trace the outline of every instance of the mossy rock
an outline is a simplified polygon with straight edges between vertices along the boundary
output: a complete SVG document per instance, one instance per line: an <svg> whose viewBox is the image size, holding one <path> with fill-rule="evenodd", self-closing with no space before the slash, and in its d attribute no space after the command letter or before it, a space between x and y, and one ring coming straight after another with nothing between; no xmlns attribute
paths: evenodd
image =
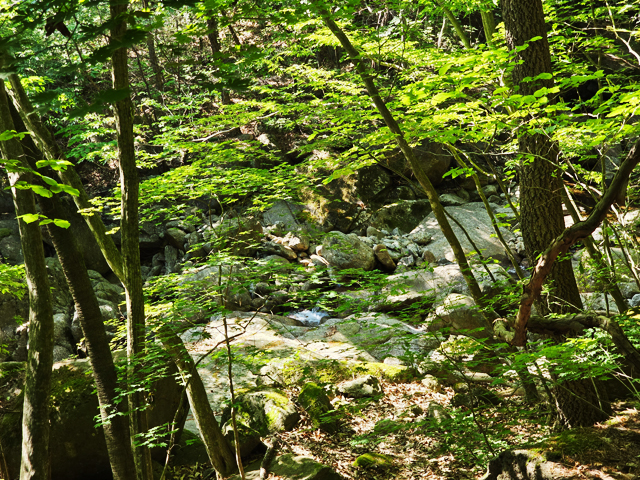
<svg viewBox="0 0 640 480"><path fill-rule="evenodd" d="M299 422L299 415L293 403L283 392L275 389L256 389L242 394L237 397L236 421L258 432L262 437L281 431L289 431ZM229 406L222 414L222 423L226 423L230 418L231 412Z"/></svg>
<svg viewBox="0 0 640 480"><path fill-rule="evenodd" d="M382 363L369 362L357 363L352 366L354 373L359 373L370 374L392 383L404 383L413 381L416 377L416 372L412 369L408 367L400 365L390 365Z"/></svg>
<svg viewBox="0 0 640 480"><path fill-rule="evenodd" d="M333 433L337 431L338 427L338 423L329 412L333 410L331 403L323 388L313 382L309 382L302 388L298 397L298 401L308 414L311 419L314 428L319 428L328 433Z"/></svg>
<svg viewBox="0 0 640 480"><path fill-rule="evenodd" d="M240 454L242 458L248 457L261 443L261 437L259 432L241 422L236 422L238 433L240 448ZM233 451L235 451L235 436L231 420L228 420L222 427L222 431L225 437L233 447Z"/></svg>
<svg viewBox="0 0 640 480"><path fill-rule="evenodd" d="M11 229L7 228L0 228L0 239L10 236L13 233Z"/></svg>
<svg viewBox="0 0 640 480"><path fill-rule="evenodd" d="M96 417L99 413L98 402L88 360L69 360L54 364L52 373L50 402L49 406L51 474L51 479L80 480L90 478L94 480L110 480L112 476L106 445L102 428L96 428ZM24 362L3 362L0 368L0 384L4 387L11 377L14 386L2 398L2 406L10 406L6 413L0 414L0 436L9 472L9 478L18 478L21 456L22 389L24 384ZM154 403L150 411L149 420L150 428L165 424L173 419L180 397L181 391L174 378L158 380L155 385ZM157 460L164 460L166 453L162 448L151 453Z"/></svg>
<svg viewBox="0 0 640 480"><path fill-rule="evenodd" d="M391 467L393 464L393 458L387 455L376 453L368 453L358 456L352 465L355 467L365 468L374 467L380 468L383 467Z"/></svg>

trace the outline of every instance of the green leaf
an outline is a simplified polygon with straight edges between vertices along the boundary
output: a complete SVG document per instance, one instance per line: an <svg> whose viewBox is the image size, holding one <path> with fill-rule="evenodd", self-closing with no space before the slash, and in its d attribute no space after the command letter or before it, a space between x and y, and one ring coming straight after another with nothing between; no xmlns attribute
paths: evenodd
<svg viewBox="0 0 640 480"><path fill-rule="evenodd" d="M40 215L36 214L23 214L25 215L18 216L18 218L23 220L24 222L28 224L32 223L36 221L40 218Z"/></svg>
<svg viewBox="0 0 640 480"><path fill-rule="evenodd" d="M446 74L451 67L452 65L451 63L447 63L440 68L438 72L440 76L442 76Z"/></svg>
<svg viewBox="0 0 640 480"><path fill-rule="evenodd" d="M45 188L45 187L38 185L32 185L31 188L33 192L43 197L48 198L52 198L53 194L50 190Z"/></svg>
<svg viewBox="0 0 640 480"><path fill-rule="evenodd" d="M70 227L70 222L66 220L60 219L54 219L53 222L55 225L61 228L65 228L66 229Z"/></svg>

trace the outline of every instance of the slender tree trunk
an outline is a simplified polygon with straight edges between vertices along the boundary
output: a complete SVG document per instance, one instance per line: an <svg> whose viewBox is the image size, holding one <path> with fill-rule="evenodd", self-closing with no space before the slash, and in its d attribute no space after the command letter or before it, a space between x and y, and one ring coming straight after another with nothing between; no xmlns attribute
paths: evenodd
<svg viewBox="0 0 640 480"><path fill-rule="evenodd" d="M486 303L461 246L450 225L435 189L419 163L412 149L406 140L398 124L382 99L378 90L365 64L361 59L359 53L353 46L348 38L331 17L328 11L323 7L316 3L317 8L324 22L340 42L345 49L356 66L358 72L361 77L374 104L381 115L390 131L394 134L399 147L411 166L413 172L426 193L432 209L442 231L453 251L457 262L461 270L472 296L478 305L485 306ZM487 329L491 326L487 323Z"/></svg>
<svg viewBox="0 0 640 480"><path fill-rule="evenodd" d="M149 55L149 59L154 75L154 82L157 89L161 91L164 89L164 81L161 68L159 62L158 57L156 53L155 40L152 32L149 32L146 37L146 42L148 50ZM143 8L147 9L149 8L149 4L148 0L142 0Z"/></svg>
<svg viewBox="0 0 640 480"><path fill-rule="evenodd" d="M53 339L54 333L52 303L39 222L26 223L20 216L36 213L34 194L30 189L24 190L15 188L16 183L21 180L31 184L31 175L26 172L16 172L9 169L8 176L18 221L25 266L26 278L29 294L29 346L26 373L22 427L22 451L20 480L46 480L50 478L49 448L49 398L53 357ZM8 140L0 142L0 146L4 160L18 160L18 166L27 167L24 163L24 153L21 145L16 137ZM14 129L4 85L4 81L0 80L0 132Z"/></svg>
<svg viewBox="0 0 640 480"><path fill-rule="evenodd" d="M49 160L65 160L65 156L50 132L45 126L29 100L18 76L12 73L9 78L12 87L9 92L14 104L32 137L40 149ZM106 234L107 230L99 214L82 215L94 236L110 268L124 284L124 274L122 266L122 257L118 249L110 236ZM90 202L81 180L74 167L70 165L64 170L58 171L58 176L63 183L78 190L79 194L74 196L73 199L78 209L89 212L93 210L93 206Z"/></svg>
<svg viewBox="0 0 640 480"><path fill-rule="evenodd" d="M455 16L447 7L443 7L443 12L454 28L460 40L466 49L471 49L471 46L469 38L462 26Z"/></svg>
<svg viewBox="0 0 640 480"><path fill-rule="evenodd" d="M193 361L180 338L173 332L169 326L163 326L160 331L160 339L175 363L186 385L187 396L199 430L201 434L210 460L214 468L221 477L226 477L235 470L237 466L232 449L222 432L214 415L208 400L207 393Z"/></svg>
<svg viewBox="0 0 640 480"><path fill-rule="evenodd" d="M221 52L221 47L219 37L218 23L214 13L215 12L209 11L207 13L207 24L208 30L207 37L209 41L213 56Z"/></svg>
<svg viewBox="0 0 640 480"><path fill-rule="evenodd" d="M493 12L489 11L480 11L481 15L485 37L488 47L495 48L493 37L495 33L495 20Z"/></svg>
<svg viewBox="0 0 640 480"><path fill-rule="evenodd" d="M138 208L139 204L139 184L136 164L133 129L133 105L129 94L114 105L118 140L121 193L121 226L123 267L127 309L127 355L133 380L139 374L144 348L145 325L143 287L140 267L139 228ZM129 396L132 438L135 442L137 435L146 433L147 427L144 393L136 391ZM129 88L127 48L119 47L112 53L112 81L114 90L124 90ZM112 22L110 44L117 46L127 30L125 18L129 2L118 0L110 0L110 10ZM149 480L153 478L150 452L148 448L139 446L133 449L140 480Z"/></svg>
<svg viewBox="0 0 640 480"><path fill-rule="evenodd" d="M85 338L90 362L97 391L104 433L114 480L136 480L136 474L131 445L128 420L125 402L118 405L113 401L117 398L118 380L101 311L81 254L72 231L50 224L46 227L51 238L72 296ZM65 219L65 213L61 207L57 195L49 198L39 197L38 201L43 215L51 219ZM22 141L26 160L32 169L36 169L35 161L42 156L30 136L25 136ZM13 121L18 131L25 131L25 127L16 110L9 105ZM35 183L47 188L43 181L35 177ZM48 171L46 175L53 176L54 171Z"/></svg>

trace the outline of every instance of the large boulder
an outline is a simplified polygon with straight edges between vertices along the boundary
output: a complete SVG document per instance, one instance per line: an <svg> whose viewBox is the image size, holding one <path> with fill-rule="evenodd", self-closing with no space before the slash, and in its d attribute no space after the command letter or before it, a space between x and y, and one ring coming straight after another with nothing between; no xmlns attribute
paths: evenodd
<svg viewBox="0 0 640 480"><path fill-rule="evenodd" d="M90 365L86 360L65 361L55 364L52 376L50 404L50 436L51 480L82 480L90 478L96 480L111 480L112 474L102 427L95 428L95 417L99 412L93 377L89 375ZM9 478L18 478L21 458L21 426L24 373L24 362L9 362L0 364L0 385L13 385L10 389L2 392L5 397L9 395L7 404L11 406L0 415L0 439L9 473ZM181 388L175 381L172 375L156 381L153 387L153 401L149 410L149 427L153 428L172 421L181 397ZM152 451L152 456L158 461L164 461L166 452L160 448Z"/></svg>
<svg viewBox="0 0 640 480"><path fill-rule="evenodd" d="M335 433L338 427L338 421L328 413L334 409L323 388L313 382L308 382L301 389L298 397L298 401L308 414L314 428L319 428L329 433Z"/></svg>
<svg viewBox="0 0 640 480"><path fill-rule="evenodd" d="M359 239L358 235L352 234L345 235L343 232L332 232L325 237L322 246L322 255L328 262L332 266L340 270L352 268L360 268L366 270L372 270L375 264L375 256L372 248Z"/></svg>
<svg viewBox="0 0 640 480"><path fill-rule="evenodd" d="M459 206L445 207L446 211L460 223L485 258L492 258L505 263L509 261L503 246L495 234L489 215L486 211L483 203L476 202ZM428 244L428 250L434 254L436 260L446 259L451 262L456 261L452 250L443 234L433 213L431 213L410 233L415 234L422 232L432 236L433 240ZM449 222L464 251L468 255L475 250L460 227L454 222ZM513 233L505 228L499 228L506 242L511 242L514 238ZM492 205L494 211L500 210L498 206Z"/></svg>
<svg viewBox="0 0 640 480"><path fill-rule="evenodd" d="M248 217L246 218L235 218L224 220L217 228L217 234L222 241L224 247L229 248L232 254L240 256L254 256L258 250L263 231L261 224L254 218Z"/></svg>
<svg viewBox="0 0 640 480"><path fill-rule="evenodd" d="M263 212L263 223L266 225L275 225L280 224L286 231L294 230L302 224L301 217L304 210L301 205L291 202L283 200L279 200L272 205L272 207Z"/></svg>
<svg viewBox="0 0 640 480"><path fill-rule="evenodd" d="M385 193L389 190L392 183L389 173L384 169L376 164L358 169L357 175L356 188L356 196L362 200L367 205L380 205L384 203Z"/></svg>
<svg viewBox="0 0 640 480"><path fill-rule="evenodd" d="M372 217L371 226L380 229L391 231L396 228L405 233L410 232L420 224L431 211L430 203L426 200L407 200L385 206L376 211Z"/></svg>
<svg viewBox="0 0 640 480"><path fill-rule="evenodd" d="M429 322L434 328L437 323L442 322L442 326L448 326L457 331L464 332L470 331L472 336L479 338L485 338L491 335L491 326L484 317L472 298L467 295L452 293L446 297L440 305L436 309L434 315L437 320L436 322Z"/></svg>
<svg viewBox="0 0 640 480"><path fill-rule="evenodd" d="M236 421L264 436L270 435L279 432L291 430L297 423L300 417L292 401L281 391L274 389L263 389L239 395L236 399ZM227 423L230 419L231 413L230 408L226 408L222 415L221 423Z"/></svg>

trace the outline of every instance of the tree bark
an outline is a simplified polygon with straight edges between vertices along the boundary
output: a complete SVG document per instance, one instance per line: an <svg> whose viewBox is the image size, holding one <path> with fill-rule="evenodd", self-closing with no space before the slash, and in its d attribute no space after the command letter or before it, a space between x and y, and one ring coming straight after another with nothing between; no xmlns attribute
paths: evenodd
<svg viewBox="0 0 640 480"><path fill-rule="evenodd" d="M519 135L519 148L522 158L520 171L521 205L521 227L527 255L532 263L564 230L562 207L562 184L561 173L557 166L558 158L558 147L546 135L524 131ZM521 95L532 95L542 87L553 88L553 79L542 79L535 81L523 81L528 77L533 78L543 73L552 73L550 52L541 0L502 0L502 7L506 30L507 45L511 51L529 42L527 48L516 53L516 63L513 70L513 84ZM579 311L582 305L570 260L558 261L551 272L552 292L544 301L537 301L536 306L541 314L571 312ZM530 122L537 121L532 115ZM530 40L536 37L541 37L535 41Z"/></svg>
<svg viewBox="0 0 640 480"><path fill-rule="evenodd" d="M460 40L466 49L471 49L471 45L468 36L464 30L462 26L450 9L443 7L443 12L454 28Z"/></svg>
<svg viewBox="0 0 640 480"><path fill-rule="evenodd" d="M495 33L495 19L492 11L481 11L481 17L483 25L483 28L487 44L490 48L495 48L495 44L493 40L493 36Z"/></svg>
<svg viewBox="0 0 640 480"><path fill-rule="evenodd" d="M133 129L133 105L129 92L125 98L115 103L115 111L119 157L119 165L121 192L121 227L123 268L127 310L127 353L132 381L141 370L140 365L144 351L145 319L142 276L140 268L139 227L138 209L139 205L139 184L136 163ZM115 49L112 54L112 81L114 90L129 90L129 82L127 48L118 46L127 29L126 18L128 1L110 0L110 11L112 22L110 43ZM147 433L144 392L135 391L129 398L132 438L135 442L137 435ZM153 476L150 452L146 446L133 447L137 470L141 480L151 480Z"/></svg>
<svg viewBox="0 0 640 480"><path fill-rule="evenodd" d="M197 371L196 366L180 338L173 332L169 326L163 326L159 333L160 339L178 368L183 381L186 385L187 396L199 430L203 438L208 456L214 468L221 477L226 477L235 470L237 466L232 449L221 430L210 406L205 388Z"/></svg>
<svg viewBox="0 0 640 480"><path fill-rule="evenodd" d="M39 222L26 223L20 216L36 213L34 194L30 189L24 190L15 188L16 183L21 180L31 184L31 175L27 172L8 171L8 176L18 220L29 296L29 346L26 373L22 427L22 451L20 480L46 480L50 477L49 448L49 399L51 376L53 361L53 342L54 330L52 304L43 246ZM24 153L18 138L13 138L0 143L2 154L5 160L18 160L22 167L28 167L24 162ZM0 132L14 130L4 86L4 81L0 80Z"/></svg>
<svg viewBox="0 0 640 480"><path fill-rule="evenodd" d="M146 42L148 50L149 58L150 63L154 74L154 81L156 88L161 92L164 88L164 81L156 50L154 37L152 32L149 32L146 37ZM149 4L148 0L142 0L143 8L147 9L149 8Z"/></svg>
<svg viewBox="0 0 640 480"><path fill-rule="evenodd" d="M219 37L218 23L214 13L211 11L207 11L207 23L208 31L207 35L213 55L220 54L221 48Z"/></svg>
<svg viewBox="0 0 640 480"><path fill-rule="evenodd" d="M98 301L85 266L83 258L72 231L49 224L47 229L57 254L78 314L85 339L98 397L105 438L114 480L136 480L136 474L131 445L128 420L125 403L115 404L119 385L110 347ZM40 196L38 200L43 215L50 219L65 219L65 214L56 195L49 198ZM22 141L26 161L32 169L36 169L35 160L42 157L30 136L25 136ZM16 110L9 105L14 124L19 131L24 131L25 127ZM35 177L34 183L48 188L44 182ZM55 176L53 171L44 171L51 177Z"/></svg>
<svg viewBox="0 0 640 480"><path fill-rule="evenodd" d="M9 92L14 104L32 137L48 160L65 160L65 156L50 132L44 125L28 98L17 74L10 74L9 79L12 88ZM122 267L122 257L118 249L110 236L106 234L106 229L99 214L84 214L83 217L93 234L110 268L124 284L124 275ZM74 167L70 165L64 170L57 171L61 182L78 190L79 194L72 197L79 211L92 212L94 207L90 202L81 180Z"/></svg>
<svg viewBox="0 0 640 480"><path fill-rule="evenodd" d="M329 12L322 6L316 3L316 7L323 21L340 42L354 63L373 102L389 129L394 135L398 145L410 165L418 181L425 191L437 221L454 254L472 296L479 306L486 306L486 303L461 246L451 227L444 210L439 200L438 194L416 158L412 149L406 140L398 124L383 100L365 64L362 60L359 53L353 46L348 38L331 17ZM486 326L490 329L488 321Z"/></svg>

